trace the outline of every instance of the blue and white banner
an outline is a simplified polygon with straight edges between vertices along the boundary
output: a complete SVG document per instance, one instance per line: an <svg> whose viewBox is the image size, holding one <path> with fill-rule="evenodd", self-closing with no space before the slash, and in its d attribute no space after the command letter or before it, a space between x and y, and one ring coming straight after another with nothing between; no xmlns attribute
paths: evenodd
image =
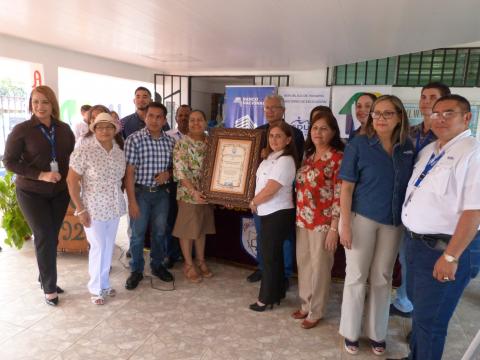
<svg viewBox="0 0 480 360"><path fill-rule="evenodd" d="M308 132L310 111L315 107L320 105L329 106L330 102L330 87L312 88L280 87L278 91L278 94L284 97L286 110L285 113L285 121L301 130L306 138Z"/></svg>
<svg viewBox="0 0 480 360"><path fill-rule="evenodd" d="M265 97L276 93L276 86L226 86L224 127L229 128L238 128L253 129L265 123L264 112L263 108L264 106L263 102Z"/></svg>
<svg viewBox="0 0 480 360"><path fill-rule="evenodd" d="M242 226L241 239L243 248L252 258L256 260L257 252L257 236L254 221L252 217L242 217Z"/></svg>

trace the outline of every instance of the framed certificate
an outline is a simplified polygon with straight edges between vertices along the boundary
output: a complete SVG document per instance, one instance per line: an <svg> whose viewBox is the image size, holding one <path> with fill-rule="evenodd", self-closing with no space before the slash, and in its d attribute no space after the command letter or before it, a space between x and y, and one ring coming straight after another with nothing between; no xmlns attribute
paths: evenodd
<svg viewBox="0 0 480 360"><path fill-rule="evenodd" d="M225 129L213 129L208 141L208 150L207 155L204 161L204 174L202 186L203 192L207 197L207 201L211 203L244 208L248 208L249 203L254 196L256 176L256 172L260 159L260 149L263 130L235 129L223 128Z"/></svg>

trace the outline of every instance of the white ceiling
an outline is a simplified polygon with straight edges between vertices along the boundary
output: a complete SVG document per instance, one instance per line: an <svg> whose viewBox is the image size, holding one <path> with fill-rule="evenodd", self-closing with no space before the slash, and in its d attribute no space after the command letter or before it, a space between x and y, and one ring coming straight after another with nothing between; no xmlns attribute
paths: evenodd
<svg viewBox="0 0 480 360"><path fill-rule="evenodd" d="M434 0L228 0L0 0L0 32L46 44L172 73L177 72L189 73L221 71L314 70L329 66L429 49L480 41L479 0L438 1Z"/></svg>

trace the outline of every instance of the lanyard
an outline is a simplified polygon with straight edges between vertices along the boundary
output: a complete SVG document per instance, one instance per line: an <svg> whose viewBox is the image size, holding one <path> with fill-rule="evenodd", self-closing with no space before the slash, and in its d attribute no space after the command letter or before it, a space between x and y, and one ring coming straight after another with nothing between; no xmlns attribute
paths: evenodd
<svg viewBox="0 0 480 360"><path fill-rule="evenodd" d="M416 138L416 142L415 149L417 155L424 147L430 143L430 139L432 138L432 133L430 129L422 142L421 140L420 142L421 135L421 131L423 130L420 130L417 134Z"/></svg>
<svg viewBox="0 0 480 360"><path fill-rule="evenodd" d="M429 160L424 169L416 181L414 185L414 186L418 188L423 180L432 169L444 155L445 154L445 150L443 150L439 155L435 156L435 152L434 154L433 152Z"/></svg>
<svg viewBox="0 0 480 360"><path fill-rule="evenodd" d="M48 133L46 129L43 125L40 125L40 129L42 132L44 136L49 142L51 146L51 153L52 161L56 161L55 139L55 127L52 123L51 129Z"/></svg>

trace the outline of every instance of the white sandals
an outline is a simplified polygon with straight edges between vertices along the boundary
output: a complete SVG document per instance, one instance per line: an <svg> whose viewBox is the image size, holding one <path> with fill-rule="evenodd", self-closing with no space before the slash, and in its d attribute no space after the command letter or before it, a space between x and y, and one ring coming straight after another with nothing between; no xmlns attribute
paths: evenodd
<svg viewBox="0 0 480 360"><path fill-rule="evenodd" d="M117 293L115 289L111 288L107 288L109 289L104 289L101 291L101 295L105 296L114 297L115 297Z"/></svg>
<svg viewBox="0 0 480 360"><path fill-rule="evenodd" d="M92 304L97 305L103 305L105 304L105 300L103 296L101 295L93 295L92 297L91 295L91 300Z"/></svg>

